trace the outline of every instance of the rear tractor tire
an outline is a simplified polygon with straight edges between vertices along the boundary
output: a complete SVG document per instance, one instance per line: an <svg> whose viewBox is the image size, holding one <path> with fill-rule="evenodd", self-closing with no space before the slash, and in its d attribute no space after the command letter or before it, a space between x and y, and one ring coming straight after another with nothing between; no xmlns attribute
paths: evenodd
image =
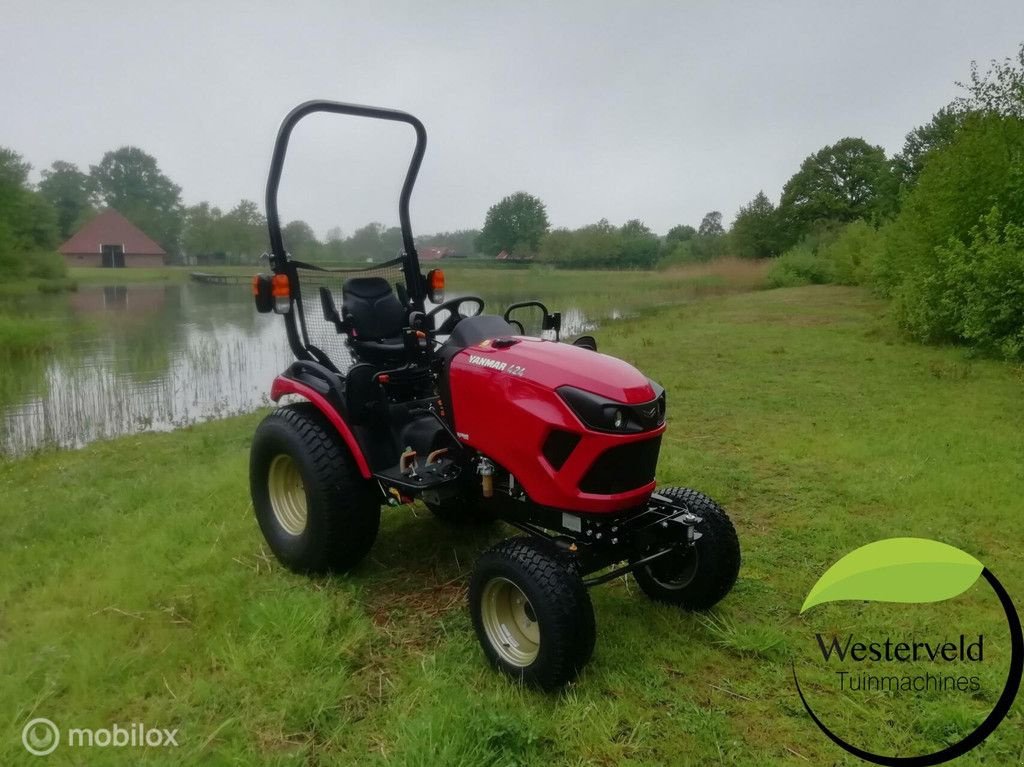
<svg viewBox="0 0 1024 767"><path fill-rule="evenodd" d="M256 517L267 543L279 561L290 570L312 574L347 571L357 564L368 554L378 532L380 517L379 494L371 483L362 477L349 450L333 427L310 402L281 407L266 417L256 430L250 455L250 489Z"/></svg>
<svg viewBox="0 0 1024 767"><path fill-rule="evenodd" d="M546 691L557 690L576 677L592 656L596 634L593 610L587 590L578 574L566 566L546 542L525 537L517 537L502 541L484 553L477 562L469 586L469 603L474 628L487 658L493 666L517 680Z"/></svg>
<svg viewBox="0 0 1024 767"><path fill-rule="evenodd" d="M731 591L737 579L741 561L739 541L733 525L725 511L708 496L688 488L670 487L657 490L660 494L686 505L692 513L703 520L694 529L702 535L690 549L666 555L634 571L634 576L641 589L652 599L677 606L687 610L706 610L715 605Z"/></svg>

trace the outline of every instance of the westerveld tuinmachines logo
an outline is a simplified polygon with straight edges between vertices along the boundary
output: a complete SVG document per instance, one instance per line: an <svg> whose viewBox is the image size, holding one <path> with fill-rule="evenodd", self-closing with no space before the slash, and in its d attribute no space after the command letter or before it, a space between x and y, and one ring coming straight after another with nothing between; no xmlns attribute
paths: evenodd
<svg viewBox="0 0 1024 767"><path fill-rule="evenodd" d="M952 546L928 539L894 538L871 543L845 555L824 573L808 594L801 611L809 624L817 623L793 669L793 682L804 708L816 726L836 745L864 760L883 765L925 767L949 761L975 748L996 730L1009 711L1020 685L1024 663L1024 639L1018 614L1004 586L978 559ZM990 590L971 588L982 579Z"/></svg>

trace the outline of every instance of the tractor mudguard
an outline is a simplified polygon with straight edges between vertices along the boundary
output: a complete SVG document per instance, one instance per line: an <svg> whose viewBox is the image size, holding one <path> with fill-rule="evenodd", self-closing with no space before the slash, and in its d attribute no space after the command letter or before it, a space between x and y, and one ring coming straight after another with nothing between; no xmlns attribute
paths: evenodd
<svg viewBox="0 0 1024 767"><path fill-rule="evenodd" d="M283 395L290 394L299 395L313 404L335 428L347 446L361 475L366 479L371 479L372 473L365 456L352 431L325 396L306 384L284 376L277 376L273 382L270 395L272 400L276 403Z"/></svg>

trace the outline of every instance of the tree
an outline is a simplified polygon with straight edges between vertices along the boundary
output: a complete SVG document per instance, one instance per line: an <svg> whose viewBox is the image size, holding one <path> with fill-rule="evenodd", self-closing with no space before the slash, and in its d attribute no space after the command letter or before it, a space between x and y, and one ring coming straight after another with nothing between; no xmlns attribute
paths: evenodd
<svg viewBox="0 0 1024 767"><path fill-rule="evenodd" d="M263 252L269 249L267 222L256 203L250 200L243 199L230 211L222 219L222 231L226 241L225 252L234 253L240 262L255 262Z"/></svg>
<svg viewBox="0 0 1024 767"><path fill-rule="evenodd" d="M204 201L185 210L182 240L182 246L185 253L191 256L219 253L226 253L232 250L227 233L223 215L219 208L210 206L208 202Z"/></svg>
<svg viewBox="0 0 1024 767"><path fill-rule="evenodd" d="M558 229L549 232L543 238L539 254L542 261L549 262L562 267L587 268L650 268L657 262L660 246L658 237L640 220L634 219L617 228L603 218L596 223L576 230Z"/></svg>
<svg viewBox="0 0 1024 767"><path fill-rule="evenodd" d="M116 209L165 248L170 253L179 253L182 221L181 189L161 172L155 158L136 147L126 146L106 153L98 165L90 167L90 177L99 201L106 206Z"/></svg>
<svg viewBox="0 0 1024 767"><path fill-rule="evenodd" d="M624 267L643 268L653 267L657 261L660 245L658 237L640 219L633 219L626 222L619 230L619 264Z"/></svg>
<svg viewBox="0 0 1024 767"><path fill-rule="evenodd" d="M634 239L649 239L657 237L640 219L630 219L620 228L620 232L624 237Z"/></svg>
<svg viewBox="0 0 1024 767"><path fill-rule="evenodd" d="M951 144L936 151L926 164L916 185L905 198L898 216L884 228L884 245L876 264L872 268L875 286L885 293L897 293L906 280L918 282L936 269L936 249L948 245L952 237L966 243L972 230L996 205L1006 222L1024 224L1024 125L1024 121L988 113L979 113L968 117Z"/></svg>
<svg viewBox="0 0 1024 767"><path fill-rule="evenodd" d="M783 189L779 212L785 231L785 244L792 244L820 224L864 219L877 222L895 212L897 194L896 177L882 147L870 145L861 138L844 138L832 145L826 146L805 159L797 173L789 179Z"/></svg>
<svg viewBox="0 0 1024 767"><path fill-rule="evenodd" d="M323 256L325 260L333 262L341 261L345 256L346 250L344 242L344 234L341 226L334 226L327 230L326 236L323 245Z"/></svg>
<svg viewBox="0 0 1024 767"><path fill-rule="evenodd" d="M904 190L908 190L914 186L928 158L934 151L951 143L962 124L967 113L948 107L940 109L925 125L916 127L906 135L904 145L900 153L893 158L893 167Z"/></svg>
<svg viewBox="0 0 1024 767"><path fill-rule="evenodd" d="M50 168L42 171L42 180L39 185L39 193L52 205L56 212L58 226L61 238L66 239L94 213L91 198L92 191L89 176L72 163L63 161L55 161Z"/></svg>
<svg viewBox="0 0 1024 767"><path fill-rule="evenodd" d="M694 227L687 225L677 225L669 230L666 235L665 240L666 247L672 247L679 243L691 240L697 235L697 231Z"/></svg>
<svg viewBox="0 0 1024 767"><path fill-rule="evenodd" d="M26 188L28 184L28 175L32 167L30 163L26 162L22 156L9 148L0 146L0 189L8 190Z"/></svg>
<svg viewBox="0 0 1024 767"><path fill-rule="evenodd" d="M282 230L282 235L286 249L295 257L307 259L312 258L316 255L316 251L320 244L315 232L309 224L301 220L294 220L285 225Z"/></svg>
<svg viewBox="0 0 1024 767"><path fill-rule="evenodd" d="M503 250L513 253L518 252L536 253L539 249L541 240L550 227L544 203L536 197L524 192L518 192L504 198L488 210L483 228L477 242L477 247L480 252L490 255L494 255Z"/></svg>
<svg viewBox="0 0 1024 767"><path fill-rule="evenodd" d="M970 80L966 83L957 82L958 86L966 90L967 94L954 100L950 108L961 113L982 112L1024 119L1024 43L1021 43L1015 58L1006 58L1001 62L992 59L989 69L983 74L980 73L976 61L971 62Z"/></svg>
<svg viewBox="0 0 1024 767"><path fill-rule="evenodd" d="M51 205L29 186L28 177L31 167L16 151L0 146L0 269L9 276L16 277L23 275L46 277L59 276L64 271L63 260L51 251L57 243L58 236L55 213Z"/></svg>
<svg viewBox="0 0 1024 767"><path fill-rule="evenodd" d="M745 258L766 258L779 253L778 220L775 206L761 190L750 203L740 208L731 228L732 245L736 255Z"/></svg>
<svg viewBox="0 0 1024 767"><path fill-rule="evenodd" d="M347 252L354 258L361 261L372 260L382 260L381 256L383 251L382 244L382 236L385 229L384 224L377 222L373 222L357 229L345 243Z"/></svg>
<svg viewBox="0 0 1024 767"><path fill-rule="evenodd" d="M698 229L698 235L702 237L709 237L724 234L724 229L722 223L722 214L718 211L709 211L703 218Z"/></svg>
<svg viewBox="0 0 1024 767"><path fill-rule="evenodd" d="M927 159L935 150L949 145L966 120L973 114L988 113L1006 117L1024 118L1024 43L1021 43L1015 58L1007 58L1002 61L991 60L989 69L981 73L975 60L971 62L969 82L956 82L966 93L938 111L927 124L918 127L907 134L903 149L894 159L894 166L905 191L913 187Z"/></svg>

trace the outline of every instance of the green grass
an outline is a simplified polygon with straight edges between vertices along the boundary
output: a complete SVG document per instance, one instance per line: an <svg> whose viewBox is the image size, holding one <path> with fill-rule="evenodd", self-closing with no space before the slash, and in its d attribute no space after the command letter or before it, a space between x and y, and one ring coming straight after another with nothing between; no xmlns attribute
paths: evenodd
<svg viewBox="0 0 1024 767"><path fill-rule="evenodd" d="M100 285L145 283L149 282L178 283L189 281L189 273L196 271L249 275L260 270L256 267L195 267L166 266L162 267L146 267L117 269L117 270L98 268L74 267L68 269L68 277L80 285Z"/></svg>
<svg viewBox="0 0 1024 767"><path fill-rule="evenodd" d="M0 315L0 361L5 357L17 357L44 352L57 348L67 339L67 327L59 321L48 319Z"/></svg>
<svg viewBox="0 0 1024 767"><path fill-rule="evenodd" d="M468 268L443 264L448 290L453 293L477 293L502 302L520 301L526 298L541 298L554 311L571 305L599 318L616 309L633 312L650 307L672 304L718 295L755 290L765 287L765 276L770 265L768 261L723 258L712 262L679 267L662 271L629 270L623 271L595 270L565 270L537 265L528 269L485 268Z"/></svg>
<svg viewBox="0 0 1024 767"><path fill-rule="evenodd" d="M539 265L526 268L520 265L500 266L477 263L423 262L423 271L440 266L445 271L449 290L458 293L479 292L485 295L507 294L511 299L520 300L522 296L542 295L547 300L578 304L577 297L584 294L588 300L582 309L631 304L637 291L646 294L643 303L674 303L681 299L762 288L769 262L724 258L717 261L658 271L559 270ZM80 286L153 282L174 283L187 282L192 271L243 276L266 270L266 266L224 266L133 268L115 270L96 268L70 268L68 278Z"/></svg>
<svg viewBox="0 0 1024 767"><path fill-rule="evenodd" d="M1020 499L1024 494L1024 369L966 358L960 350L910 345L893 336L882 305L855 288L811 287L727 296L651 312L600 332L601 349L633 362L667 387L670 417L659 473L662 483L694 485L717 497L733 514L745 552L736 590L709 616L688 615L648 603L629 579L593 591L599 631L596 654L579 682L557 697L520 689L487 669L475 642L465 606L465 582L476 553L510 530L452 530L418 508L386 511L380 537L368 561L351 576L310 580L285 572L267 553L251 514L247 488L247 448L258 414L183 430L98 443L80 451L46 453L0 466L0 703L0 764L26 764L19 731L31 716L47 716L65 726L98 727L133 721L180 729L178 750L58 750L51 763L368 764L435 765L861 764L826 741L805 715L792 687L789 662L796 660L818 712L864 747L923 752L956 739L980 721L1001 681L998 662L985 672L983 694L893 717L885 699L846 706L804 662L812 631L944 630L959 620L985 627L995 652L1004 640L982 586L948 606L828 605L798 616L804 595L831 562L858 545L895 534L933 537L960 546L985 562L1020 603L1024 596ZM1024 756L1020 702L1000 729L959 764L1019 764Z"/></svg>
<svg viewBox="0 0 1024 767"><path fill-rule="evenodd" d="M0 283L0 298L13 298L36 295L40 293L51 294L73 291L77 289L77 282L69 278L46 279L31 277L26 277Z"/></svg>

